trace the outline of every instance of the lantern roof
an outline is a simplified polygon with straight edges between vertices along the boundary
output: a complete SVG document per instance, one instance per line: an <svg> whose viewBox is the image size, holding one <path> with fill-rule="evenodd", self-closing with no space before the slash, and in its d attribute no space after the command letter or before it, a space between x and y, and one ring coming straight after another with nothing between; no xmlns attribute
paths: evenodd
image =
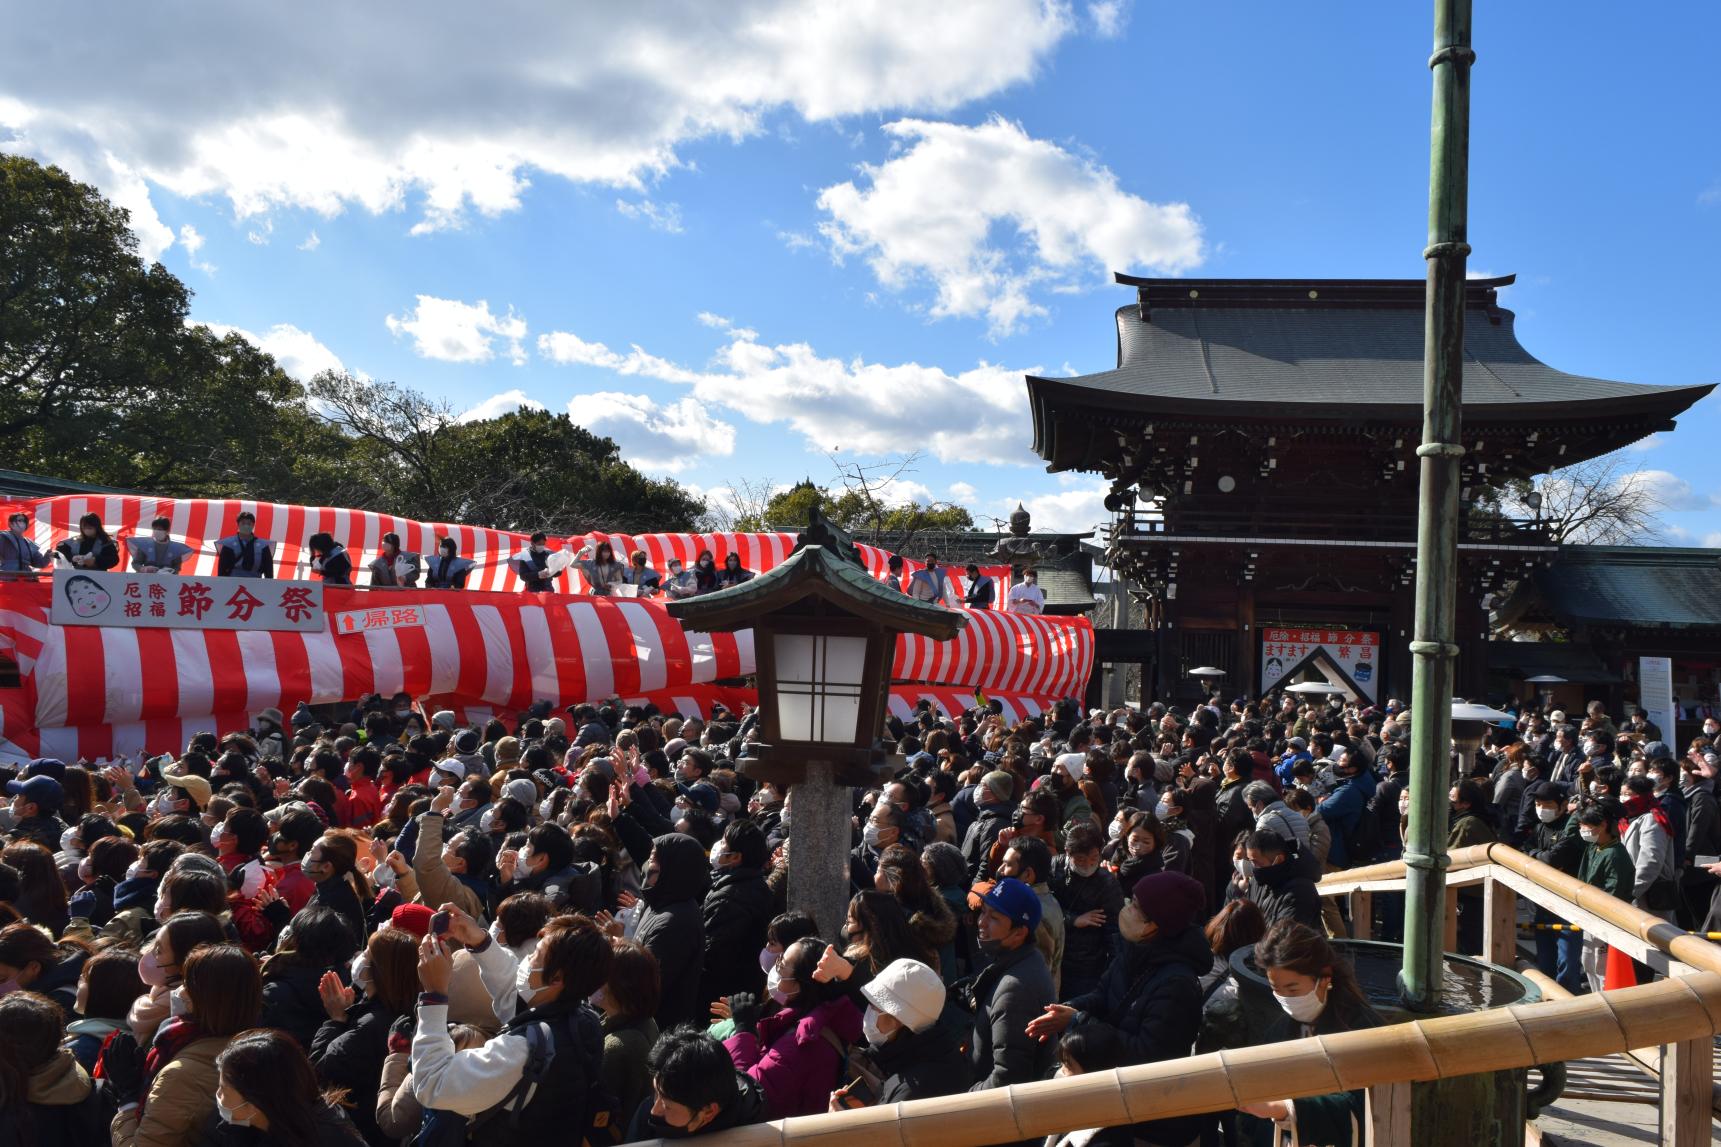
<svg viewBox="0 0 1721 1147"><path fill-rule="evenodd" d="M666 611L689 629L702 632L747 629L763 616L786 612L807 612L801 605L822 602L838 611L890 630L948 640L962 630L968 618L964 612L914 599L877 580L865 569L853 539L815 508L808 528L802 531L792 554L776 567L743 583L699 597L668 602Z"/></svg>

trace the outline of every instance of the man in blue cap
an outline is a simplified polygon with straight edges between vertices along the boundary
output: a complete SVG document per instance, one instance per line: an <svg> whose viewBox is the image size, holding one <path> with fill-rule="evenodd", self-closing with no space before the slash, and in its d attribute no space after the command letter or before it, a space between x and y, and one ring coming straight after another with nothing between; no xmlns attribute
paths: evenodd
<svg viewBox="0 0 1721 1147"><path fill-rule="evenodd" d="M51 851L57 851L66 826L59 817L64 798L62 786L53 777L39 771L28 779L7 781L6 793L12 797L11 808L14 824L11 834L13 841L30 840L40 844Z"/></svg>
<svg viewBox="0 0 1721 1147"><path fill-rule="evenodd" d="M980 947L991 963L974 979L975 1029L969 1058L976 1082L970 1090L981 1090L1040 1080L1050 1066L1052 1045L1028 1036L1027 1025L1057 999L1050 970L1033 937L1043 914L1039 898L1032 888L1014 877L1004 877L984 895L978 932Z"/></svg>

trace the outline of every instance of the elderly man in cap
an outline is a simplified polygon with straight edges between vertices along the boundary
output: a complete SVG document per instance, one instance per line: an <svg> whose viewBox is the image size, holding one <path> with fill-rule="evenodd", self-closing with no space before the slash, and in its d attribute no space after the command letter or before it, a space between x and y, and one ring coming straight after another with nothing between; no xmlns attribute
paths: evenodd
<svg viewBox="0 0 1721 1147"><path fill-rule="evenodd" d="M1050 1065L1052 1045L1029 1033L1029 1024L1048 1010L1056 998L1051 972L1033 937L1041 919L1041 903L1033 889L1019 880L1005 876L984 895L978 928L979 946L989 963L974 981L975 1023L969 1060L976 1081L970 1089L975 1091L1040 1080Z"/></svg>

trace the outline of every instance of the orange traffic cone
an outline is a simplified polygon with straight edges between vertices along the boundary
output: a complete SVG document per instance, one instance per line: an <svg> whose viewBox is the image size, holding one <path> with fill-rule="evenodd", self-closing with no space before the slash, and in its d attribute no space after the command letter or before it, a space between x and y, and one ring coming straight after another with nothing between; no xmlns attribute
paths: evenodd
<svg viewBox="0 0 1721 1147"><path fill-rule="evenodd" d="M1633 961L1627 954L1609 945L1607 953L1604 976L1604 991L1636 986L1637 978Z"/></svg>

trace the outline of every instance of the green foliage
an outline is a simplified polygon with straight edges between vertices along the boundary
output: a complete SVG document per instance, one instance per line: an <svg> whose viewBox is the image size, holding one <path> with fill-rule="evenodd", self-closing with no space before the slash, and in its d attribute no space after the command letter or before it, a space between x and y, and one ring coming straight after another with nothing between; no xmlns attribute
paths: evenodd
<svg viewBox="0 0 1721 1147"><path fill-rule="evenodd" d="M0 154L0 405L0 434L7 443L6 468L170 496L223 497L352 506L414 518L555 531L690 529L706 507L673 483L651 479L626 464L614 442L577 427L567 416L528 411L462 424L449 408L400 385L327 372L303 387L242 336L187 324L192 292L165 268L139 259L127 212L57 168Z"/></svg>
<svg viewBox="0 0 1721 1147"><path fill-rule="evenodd" d="M816 506L834 523L854 535L871 539L884 534L905 537L926 532L966 532L975 528L967 509L951 504L923 506L913 501L886 506L866 488L833 492L806 480L771 497L761 513L744 514L735 521L736 530L761 530L769 528L799 528L808 522L811 510Z"/></svg>

